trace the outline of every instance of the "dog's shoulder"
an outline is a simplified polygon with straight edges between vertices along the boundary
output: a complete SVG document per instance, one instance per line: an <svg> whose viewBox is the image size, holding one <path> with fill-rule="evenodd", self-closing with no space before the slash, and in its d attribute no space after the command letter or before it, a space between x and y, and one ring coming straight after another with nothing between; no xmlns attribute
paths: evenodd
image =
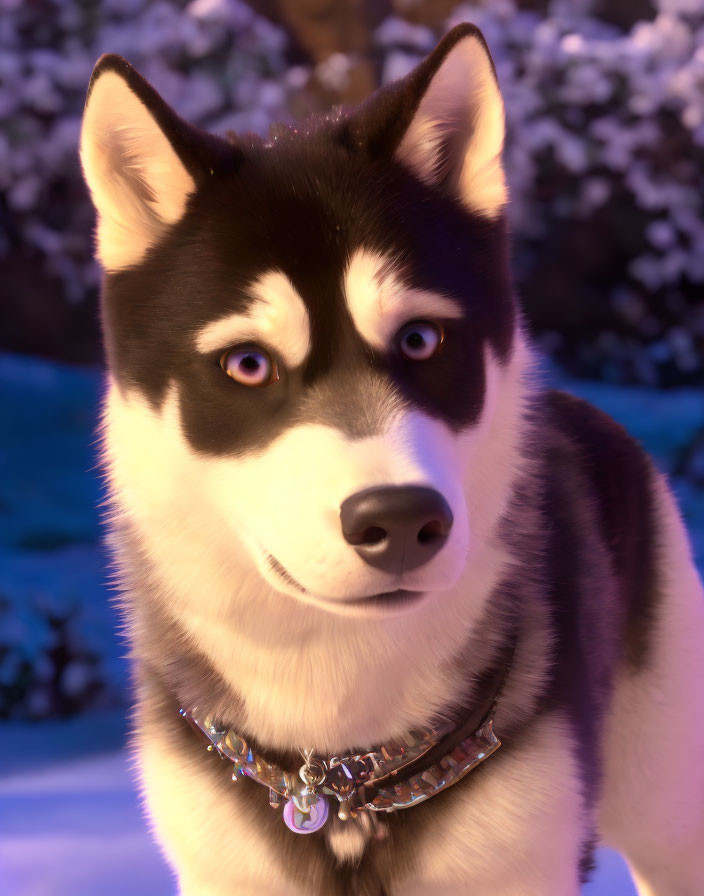
<svg viewBox="0 0 704 896"><path fill-rule="evenodd" d="M605 501L621 493L623 489L649 490L653 471L652 462L637 440L631 436L625 428L606 413L580 398L559 390L548 390L542 396L542 412L548 425L568 442L581 469L589 478Z"/></svg>
<svg viewBox="0 0 704 896"><path fill-rule="evenodd" d="M562 391L549 390L541 398L541 416L545 423L546 475L579 478L583 498L592 508L618 582L622 600L626 607L628 652L634 665L640 665L645 656L648 637L655 611L657 586L656 577L657 517L655 491L656 470L650 458L635 438L607 414L585 401Z"/></svg>

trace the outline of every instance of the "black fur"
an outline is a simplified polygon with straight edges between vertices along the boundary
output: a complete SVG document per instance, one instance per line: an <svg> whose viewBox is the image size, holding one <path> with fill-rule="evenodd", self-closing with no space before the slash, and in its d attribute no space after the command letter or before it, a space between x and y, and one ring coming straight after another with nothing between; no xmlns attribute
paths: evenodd
<svg viewBox="0 0 704 896"><path fill-rule="evenodd" d="M580 763L586 806L593 807L599 794L603 725L617 670L625 664L637 668L646 663L657 606L655 563L654 471L648 457L623 428L594 407L565 393L553 391L544 394L537 403L533 450L538 456L542 485L543 590L551 612L554 639L552 674L545 683L543 707L565 710L573 725L577 757Z"/></svg>
<svg viewBox="0 0 704 896"><path fill-rule="evenodd" d="M653 482L654 468L648 456L622 426L584 401L564 393L552 392L549 398L551 414L576 451L580 469L587 482L597 514L602 539L608 550L611 568L618 584L618 603L623 609L625 619L620 634L625 634L627 655L630 664L637 669L647 662L649 638L657 614L656 539L653 492L651 487L643 487Z"/></svg>

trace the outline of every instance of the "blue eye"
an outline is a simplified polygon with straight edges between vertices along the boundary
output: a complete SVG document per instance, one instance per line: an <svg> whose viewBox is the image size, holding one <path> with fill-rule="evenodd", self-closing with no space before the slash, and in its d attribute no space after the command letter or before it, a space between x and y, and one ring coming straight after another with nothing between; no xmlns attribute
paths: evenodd
<svg viewBox="0 0 704 896"><path fill-rule="evenodd" d="M221 357L220 364L225 373L240 384L251 386L266 386L278 380L279 376L275 362L265 350L253 346L228 350Z"/></svg>
<svg viewBox="0 0 704 896"><path fill-rule="evenodd" d="M428 359L436 353L443 340L443 331L437 324L425 321L418 321L407 324L400 330L397 338L400 350L403 356L409 360L420 361Z"/></svg>

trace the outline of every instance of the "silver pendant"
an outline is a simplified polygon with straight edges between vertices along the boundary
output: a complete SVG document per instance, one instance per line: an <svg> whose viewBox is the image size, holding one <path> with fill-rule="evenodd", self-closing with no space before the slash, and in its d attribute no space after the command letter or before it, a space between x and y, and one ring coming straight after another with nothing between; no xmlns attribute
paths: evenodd
<svg viewBox="0 0 704 896"><path fill-rule="evenodd" d="M325 796L316 792L316 788L324 783L327 770L325 763L312 757L312 750L305 750L303 756L305 761L299 770L299 776L305 785L300 793L293 793L284 808L283 817L286 824L293 832L303 834L312 833L320 829L327 820L329 812L328 800Z"/></svg>

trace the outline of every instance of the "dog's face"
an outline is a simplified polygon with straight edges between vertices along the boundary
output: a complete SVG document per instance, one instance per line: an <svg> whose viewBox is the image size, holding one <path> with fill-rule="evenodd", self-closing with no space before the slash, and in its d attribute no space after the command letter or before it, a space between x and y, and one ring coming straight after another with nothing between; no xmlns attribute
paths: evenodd
<svg viewBox="0 0 704 896"><path fill-rule="evenodd" d="M107 449L117 508L130 519L155 563L177 580L241 600L238 577L267 583L275 592L330 612L368 617L408 612L458 583L485 522L485 501L500 503L505 446L493 444L500 424L506 441L517 403L515 313L507 271L502 167L503 110L490 59L479 33L467 25L454 30L408 78L378 93L352 115L319 122L308 131L280 130L270 143L205 136L181 121L121 58L105 56L96 67L87 102L81 149L84 169L98 212L98 254L106 272L102 309L113 384L107 406Z"/></svg>

